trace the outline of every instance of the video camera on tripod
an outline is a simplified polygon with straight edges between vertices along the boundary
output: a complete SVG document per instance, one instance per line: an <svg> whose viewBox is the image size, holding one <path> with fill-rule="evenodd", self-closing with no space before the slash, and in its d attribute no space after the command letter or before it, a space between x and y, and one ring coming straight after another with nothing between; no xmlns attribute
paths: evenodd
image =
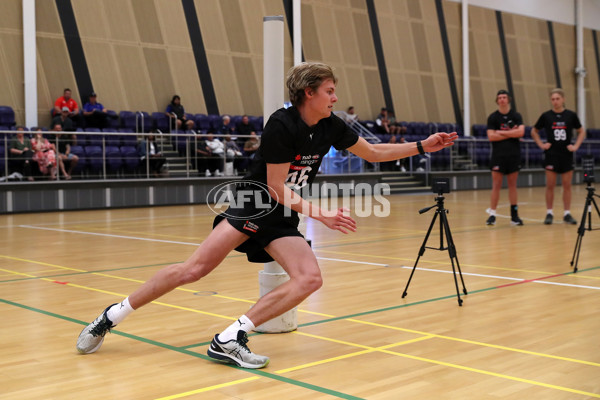
<svg viewBox="0 0 600 400"><path fill-rule="evenodd" d="M584 182L590 184L595 182L594 173L594 160L593 156L589 155L588 156L584 156L582 159L583 179Z"/></svg>
<svg viewBox="0 0 600 400"><path fill-rule="evenodd" d="M578 233L572 259L570 265L574 267L574 272L577 272L578 268L578 263L583 237L586 231L600 230L600 228L592 228L592 210L595 209L599 218L600 216L600 209L597 204L595 198L600 196L595 193L595 189L592 184L595 181L594 176L594 157L589 155L582 158L583 175L583 181L588 184L586 188L587 194L580 224L577 231Z"/></svg>

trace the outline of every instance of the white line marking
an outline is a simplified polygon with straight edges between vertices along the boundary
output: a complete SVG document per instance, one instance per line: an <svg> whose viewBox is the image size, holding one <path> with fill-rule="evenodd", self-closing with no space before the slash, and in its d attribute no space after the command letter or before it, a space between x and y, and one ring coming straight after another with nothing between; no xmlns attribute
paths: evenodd
<svg viewBox="0 0 600 400"><path fill-rule="evenodd" d="M176 244L199 246L199 243L184 242L164 240L160 239L146 238L130 236L108 234L102 233L98 233L81 231L53 228L39 227L27 225L19 225L19 227L24 228L42 230L62 232L88 235L110 237L115 238L136 240Z"/></svg>
<svg viewBox="0 0 600 400"><path fill-rule="evenodd" d="M165 243L195 246L199 246L200 243L183 242L158 239L146 238L131 236L118 235L71 230L33 226L29 225L19 225L20 228L43 230L79 234L98 236L110 237L122 239L126 239ZM587 289L600 290L600 287L587 286L563 283L535 280L530 282L537 283L547 284L579 288L583 288ZM526 279L500 276L469 273L463 273L463 275L491 278L504 280L523 281ZM340 259L317 257L319 259L342 262L390 267L388 264L374 263ZM426 271L450 274L453 271L423 268L420 268L421 271ZM407 266L403 266L400 268L409 269L414 268Z"/></svg>
<svg viewBox="0 0 600 400"><path fill-rule="evenodd" d="M334 258L318 257L315 258L322 260L335 261L350 263L363 264L381 266L386 267L390 266L387 264L375 263L360 261L347 260Z"/></svg>

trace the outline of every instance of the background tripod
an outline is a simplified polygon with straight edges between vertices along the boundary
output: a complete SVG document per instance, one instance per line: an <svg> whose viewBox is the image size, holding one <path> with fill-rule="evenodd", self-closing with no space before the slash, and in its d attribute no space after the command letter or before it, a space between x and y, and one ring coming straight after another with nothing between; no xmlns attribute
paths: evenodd
<svg viewBox="0 0 600 400"><path fill-rule="evenodd" d="M407 291L420 258L424 253L426 248L442 251L448 250L452 266L453 273L457 296L459 306L462 306L463 301L460 296L456 272L458 270L463 289L463 294L467 294L455 247L447 218L447 211L444 207L444 199L443 192L441 190L436 198L436 205L435 205L419 210L419 214L423 214L433 208L437 207L426 235L405 288L402 297L403 298L407 295ZM436 220L439 215L440 229L440 248L428 247L426 245ZM444 248L444 233L446 237L447 246Z"/></svg>
<svg viewBox="0 0 600 400"><path fill-rule="evenodd" d="M577 266L579 258L583 236L586 230L592 231L600 229L600 228L592 229L591 217L592 215L592 204L594 207L600 218L600 211L594 197L600 197L594 193L595 189L591 184L591 181L587 181L587 195L581 220L578 230L577 229L578 234L572 259L570 265L574 267L574 272L577 272ZM587 221L587 227L585 226Z"/></svg>

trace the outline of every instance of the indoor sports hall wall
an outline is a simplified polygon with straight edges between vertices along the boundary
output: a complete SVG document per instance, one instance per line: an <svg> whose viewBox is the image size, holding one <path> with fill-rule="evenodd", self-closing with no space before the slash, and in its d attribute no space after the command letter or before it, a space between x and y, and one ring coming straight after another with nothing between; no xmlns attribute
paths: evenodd
<svg viewBox="0 0 600 400"><path fill-rule="evenodd" d="M36 0L38 75L38 118L40 126L50 124L49 110L64 88L72 88L74 99L83 104L92 90L98 92L98 100L111 110L163 111L173 94L179 94L188 113L261 115L263 99L262 50L262 17L269 15L284 15L286 23L284 40L286 69L292 65L291 0ZM460 122L462 113L461 3L440 0L302 0L303 55L307 61L319 60L334 66L340 78L338 111L354 104L361 119L373 119L383 105L395 110L398 119L409 121ZM526 124L532 125L541 112L549 108L548 91L561 85L567 93L567 106L575 110L575 29L570 25L470 5L471 105L471 123L485 123L487 115L495 109L494 94L500 88L513 88L516 108L522 113ZM1 0L0 8L0 104L14 107L18 124L24 122L22 18L21 0ZM587 127L600 127L600 86L596 30L584 29L586 67Z"/></svg>

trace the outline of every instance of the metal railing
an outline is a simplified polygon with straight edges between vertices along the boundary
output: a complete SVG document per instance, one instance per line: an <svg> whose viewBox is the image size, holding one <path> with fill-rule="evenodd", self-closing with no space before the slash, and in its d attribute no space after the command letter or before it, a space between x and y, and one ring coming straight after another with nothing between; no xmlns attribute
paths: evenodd
<svg viewBox="0 0 600 400"><path fill-rule="evenodd" d="M202 157L198 154L199 142L205 139L207 135L195 132L179 133L165 133L158 131L153 133L106 132L63 132L43 131L44 135L58 150L61 138L73 139L71 152L79 157L79 162L73 171L73 177L77 179L103 180L122 179L149 179L155 177L151 170L150 156L142 159L142 153L150 154L149 135L155 135L155 151L162 154L165 159L165 167L161 177L195 178L207 175L204 168L198 170L204 160L218 166L220 176L234 176L242 173L242 169L246 169L251 161L251 155L245 153L241 156L228 154L225 137L229 135L212 135L223 140L223 153L210 157ZM422 173L428 174L435 171L476 171L489 170L489 157L491 153L491 144L486 138L460 138L452 148L430 154L426 157L416 156L408 158L404 164L407 174ZM321 174L334 174L376 172L382 169L380 163L370 163L344 150L339 151L333 149L323 158L320 168ZM0 181L9 181L14 171L10 149L10 143L16 131L0 131ZM532 139L521 139L522 167L523 169L542 168L543 154ZM580 166L580 160L583 155L593 155L600 158L600 140L587 139L575 155L576 166ZM37 169L37 163L31 160L35 181L48 180ZM238 142L242 142L253 136L249 135L237 135ZM387 164L388 169L399 172L399 166ZM64 176L59 171L56 181L64 180ZM211 165L209 173L214 177L216 170ZM239 170L234 171L238 162L241 166ZM142 145L146 145L145 152L140 151ZM26 136L34 132L24 132Z"/></svg>

